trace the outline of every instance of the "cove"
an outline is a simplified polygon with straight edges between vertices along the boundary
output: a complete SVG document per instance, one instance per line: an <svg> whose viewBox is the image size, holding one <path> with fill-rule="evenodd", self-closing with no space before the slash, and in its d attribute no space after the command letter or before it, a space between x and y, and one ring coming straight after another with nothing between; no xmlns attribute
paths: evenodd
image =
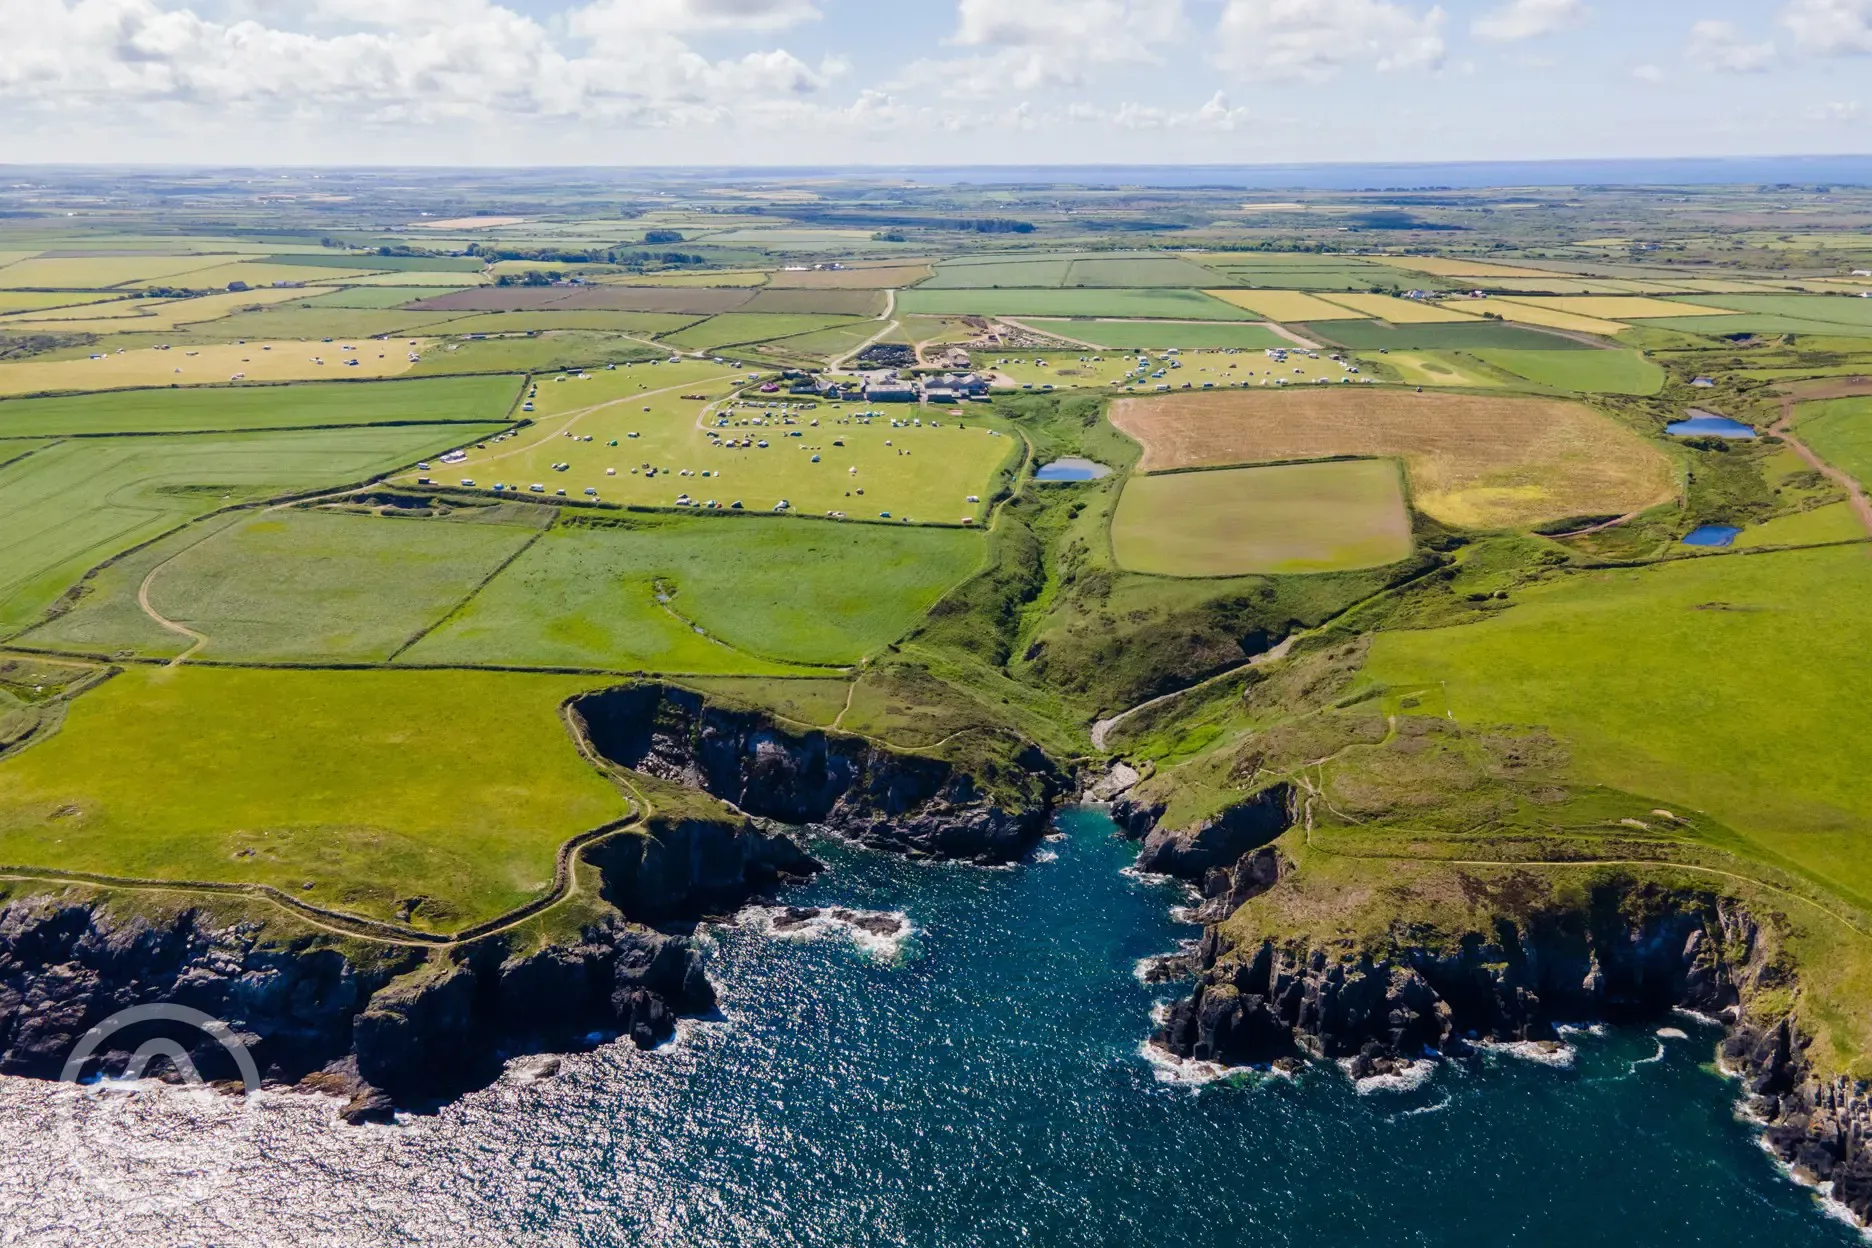
<svg viewBox="0 0 1872 1248"><path fill-rule="evenodd" d="M1137 854L1101 813L1067 810L1033 861L1004 869L919 864L821 839L810 845L829 870L782 900L906 916L915 929L899 948L829 925L780 934L752 919L702 930L722 1016L684 1024L675 1044L646 1054L620 1044L564 1061L551 1079L522 1074L393 1128L340 1128L330 1101L274 1097L249 1121L225 1103L154 1094L64 1137L52 1084L0 1079L0 1201L23 1242L143 1245L325 1243L740 1245L1335 1245L1848 1245L1862 1242L1779 1174L1733 1111L1735 1087L1711 1069L1715 1032L1672 1018L1689 1039L1659 1039L1652 1027L1573 1036L1574 1063L1563 1069L1497 1056L1441 1066L1416 1089L1360 1095L1334 1067L1200 1085L1176 1082L1140 1053L1152 1007L1185 989L1140 983L1135 964L1198 934L1170 916L1182 889L1124 873ZM100 1196L86 1160L109 1159L112 1196Z"/></svg>

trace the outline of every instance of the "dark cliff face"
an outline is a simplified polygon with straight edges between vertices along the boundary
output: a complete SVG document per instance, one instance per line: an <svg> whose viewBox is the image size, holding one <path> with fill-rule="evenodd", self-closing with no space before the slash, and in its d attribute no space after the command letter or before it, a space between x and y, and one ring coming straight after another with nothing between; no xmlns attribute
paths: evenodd
<svg viewBox="0 0 1872 1248"><path fill-rule="evenodd" d="M656 829L656 838L620 835L586 850L620 916L591 926L572 943L522 951L505 935L444 949L350 946L358 955L304 941L290 949L270 942L262 924L220 924L203 911L186 910L161 919L118 918L93 903L42 898L0 906L0 1073L54 1078L86 1031L123 1008L154 1003L186 1005L223 1020L243 1039L265 1079L352 1095L348 1116L361 1119L453 1097L494 1080L507 1055L588 1048L598 1039L625 1035L644 1048L668 1039L679 1015L710 1012L716 998L689 939L635 924L690 920L733 909L819 866L788 839L746 825L688 821ZM207 1078L232 1077L232 1064L214 1040L185 1030L174 1034ZM110 1039L96 1066L117 1070L151 1031L132 1027Z"/></svg>
<svg viewBox="0 0 1872 1248"><path fill-rule="evenodd" d="M1270 844L1292 825L1293 792L1289 785L1279 783L1191 827L1173 830L1160 825L1165 807L1124 798L1112 805L1112 816L1127 837L1144 841L1137 863L1138 870L1200 882L1212 871L1226 870L1250 852Z"/></svg>
<svg viewBox="0 0 1872 1248"><path fill-rule="evenodd" d="M1552 1041L1561 1023L1651 1020L1679 1007L1729 1022L1723 1062L1743 1080L1746 1106L1772 1151L1805 1179L1833 1183L1833 1195L1864 1223L1872 1220L1872 1097L1861 1083L1816 1078L1806 1053L1808 1042L1791 1018L1767 1025L1741 1020L1751 994L1789 986L1792 978L1751 916L1735 902L1712 895L1610 886L1594 890L1584 907L1541 912L1432 950L1401 940L1384 949L1357 952L1267 941L1253 947L1230 948L1219 926L1207 927L1199 952L1197 990L1174 1006L1154 1042L1177 1056L1228 1064L1259 1064L1303 1057L1344 1060L1355 1077L1384 1073L1428 1054L1461 1056L1477 1041ZM1284 868L1266 848L1227 872L1231 893L1213 892L1201 916L1212 924L1237 909L1236 896L1259 895Z"/></svg>
<svg viewBox="0 0 1872 1248"><path fill-rule="evenodd" d="M894 752L857 737L781 727L762 714L720 707L687 690L640 684L581 697L573 706L594 749L616 764L711 793L749 814L786 823L820 825L876 848L908 854L989 862L1006 862L1024 855L1043 834L1051 804L1063 786L1045 756L1030 748L1018 761L1021 775L1007 778L1025 795L1019 800L994 797L974 778L943 759Z"/></svg>

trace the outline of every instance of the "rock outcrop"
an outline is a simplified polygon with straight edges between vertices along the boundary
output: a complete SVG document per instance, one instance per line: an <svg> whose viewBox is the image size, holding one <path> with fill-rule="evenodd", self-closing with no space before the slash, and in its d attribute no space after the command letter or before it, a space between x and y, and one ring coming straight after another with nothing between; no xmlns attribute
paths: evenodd
<svg viewBox="0 0 1872 1248"><path fill-rule="evenodd" d="M1052 803L1065 786L1043 753L1028 746L1007 766L992 765L995 774L971 775L944 759L889 750L864 739L824 731L784 727L762 713L722 707L691 691L647 684L621 687L580 698L572 705L594 750L619 765L709 793L754 816L785 823L819 825L875 848L908 854L996 863L1021 858L1044 832Z"/></svg>
<svg viewBox="0 0 1872 1248"><path fill-rule="evenodd" d="M1233 949L1214 918L1234 911L1226 902L1212 907L1198 956L1198 985L1193 995L1175 1004L1153 1042L1176 1056L1231 1065L1287 1062L1298 1057L1340 1060L1355 1077L1383 1074L1427 1055L1461 1056L1479 1042L1554 1042L1561 1023L1649 1020L1681 1007L1728 1023L1723 1060L1743 1080L1746 1108L1763 1126L1765 1143L1803 1178L1832 1185L1832 1194L1863 1222L1872 1220L1872 1095L1863 1083L1817 1077L1807 1055L1808 1041L1790 1017L1767 1024L1750 1021L1748 1002L1791 983L1791 973L1743 907L1713 894L1609 886L1593 890L1584 908L1537 911L1524 921L1422 945L1401 938L1374 949L1321 948L1272 940Z"/></svg>
<svg viewBox="0 0 1872 1248"><path fill-rule="evenodd" d="M496 935L445 948L379 945L304 935L284 945L261 922L223 920L200 908L129 914L78 894L21 898L0 907L0 1073L55 1078L86 1031L127 1007L159 1003L186 1006L227 1022L268 1081L351 1095L348 1118L382 1118L394 1108L442 1101L492 1081L509 1055L582 1049L621 1035L646 1048L668 1039L678 1016L709 1012L716 996L687 937L642 926L727 911L819 866L789 840L747 824L689 820L654 829L656 836L619 835L586 850L618 912L561 943L540 947L538 935ZM137 1046L159 1033L182 1044L205 1078L231 1078L235 1068L217 1042L191 1028L154 1024L129 1027L109 1038L95 1065L120 1070Z"/></svg>
<svg viewBox="0 0 1872 1248"><path fill-rule="evenodd" d="M1168 875L1194 882L1203 880L1210 872L1229 868L1249 852L1269 845L1292 825L1294 796L1290 785L1278 783L1188 828L1174 829L1161 826L1165 806L1126 798L1113 804L1112 817L1127 837L1144 841L1136 864L1140 871Z"/></svg>

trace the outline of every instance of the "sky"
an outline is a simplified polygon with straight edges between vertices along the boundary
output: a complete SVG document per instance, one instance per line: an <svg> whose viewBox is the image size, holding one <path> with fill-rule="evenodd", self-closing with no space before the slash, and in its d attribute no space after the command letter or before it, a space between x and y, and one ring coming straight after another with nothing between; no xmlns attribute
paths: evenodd
<svg viewBox="0 0 1872 1248"><path fill-rule="evenodd" d="M1253 164L1872 153L1872 0L1181 0L0 0L0 163L613 165Z"/></svg>

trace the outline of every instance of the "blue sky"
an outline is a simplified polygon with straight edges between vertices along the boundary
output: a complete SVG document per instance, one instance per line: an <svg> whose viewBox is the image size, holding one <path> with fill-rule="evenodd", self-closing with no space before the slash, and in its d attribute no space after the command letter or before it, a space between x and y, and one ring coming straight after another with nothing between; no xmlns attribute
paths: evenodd
<svg viewBox="0 0 1872 1248"><path fill-rule="evenodd" d="M1872 152L1872 0L1066 0L0 0L0 161L156 161L289 163L668 164L1221 163L1534 159Z"/></svg>

